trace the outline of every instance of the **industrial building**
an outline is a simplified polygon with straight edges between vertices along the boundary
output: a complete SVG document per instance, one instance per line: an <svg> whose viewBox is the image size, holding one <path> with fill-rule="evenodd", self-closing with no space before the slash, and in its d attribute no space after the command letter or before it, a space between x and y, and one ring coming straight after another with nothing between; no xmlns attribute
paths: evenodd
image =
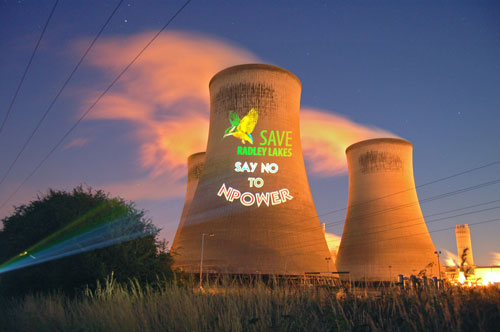
<svg viewBox="0 0 500 332"><path fill-rule="evenodd" d="M412 155L412 144L406 140L393 138L379 138L356 143L346 148L349 176L349 185L348 204L344 229L336 261L338 271L347 272L351 279L371 281L396 280L398 274L435 276L438 272L438 257L434 254L435 249L421 211L414 182Z"/></svg>
<svg viewBox="0 0 500 332"><path fill-rule="evenodd" d="M446 278L453 283L471 286L475 285L482 286L486 286L492 284L500 284L500 266L478 266L474 265L471 236L468 224L460 224L456 226L456 236L458 259L455 266L450 266L446 267Z"/></svg>
<svg viewBox="0 0 500 332"><path fill-rule="evenodd" d="M456 225L456 233L457 251L459 260L461 265L465 265L467 267L473 267L474 263L471 243L470 230L467 224L462 224L460 225ZM463 262L461 261L463 256Z"/></svg>
<svg viewBox="0 0 500 332"><path fill-rule="evenodd" d="M186 195L182 214L172 247L175 254L175 267L185 272L198 273L203 260L204 271L212 273L301 275L306 273L339 272L341 276L356 281L395 281L398 275L437 276L441 265L421 211L413 177L412 144L406 140L395 138L381 138L357 142L346 149L349 177L348 203L344 229L339 246L334 234L328 234L319 222L308 184L301 147L299 118L301 86L299 79L289 71L275 66L260 64L248 64L228 68L216 74L209 83L210 99L210 124L206 151L189 155ZM460 275L474 270L478 280L486 280L487 276L498 274L499 267L475 267L474 263L469 229L467 225L456 225L458 257L464 253L464 264L460 267L442 269L449 278L458 280Z"/></svg>
<svg viewBox="0 0 500 332"><path fill-rule="evenodd" d="M176 254L175 267L187 272L198 272L203 248L203 271L223 273L296 275L308 272L324 272L335 267L326 264L331 256L317 215L310 191L302 154L299 119L301 87L299 79L291 72L275 66L260 64L248 64L228 68L216 74L209 83L210 99L210 125L204 165L195 191L178 228L174 243Z"/></svg>
<svg viewBox="0 0 500 332"><path fill-rule="evenodd" d="M187 162L187 182L185 198L184 204L179 224L178 229L174 238L171 248L173 252L177 252L177 247L178 239L183 228L184 222L195 192L203 169L205 158L205 152L198 152L200 153L195 153L189 156Z"/></svg>

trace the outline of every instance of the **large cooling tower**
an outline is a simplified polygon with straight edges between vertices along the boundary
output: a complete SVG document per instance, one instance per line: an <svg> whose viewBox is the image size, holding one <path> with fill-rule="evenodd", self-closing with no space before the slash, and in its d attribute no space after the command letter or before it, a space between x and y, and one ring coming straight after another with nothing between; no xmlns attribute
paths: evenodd
<svg viewBox="0 0 500 332"><path fill-rule="evenodd" d="M456 225L456 237L459 262L460 266L462 263L462 256L467 248L464 265L467 263L468 267L473 267L474 263L471 243L470 230L467 224L463 224L459 225Z"/></svg>
<svg viewBox="0 0 500 332"><path fill-rule="evenodd" d="M297 274L316 271L327 271L325 260L330 254L313 203L304 166L300 139L299 112L301 85L297 77L285 70L274 66L259 64L247 64L228 68L215 75L210 82L210 127L204 169L181 231L176 242L178 248L175 265L186 272L199 272L202 233L215 236L205 237L203 266L206 271L228 273Z"/></svg>
<svg viewBox="0 0 500 332"><path fill-rule="evenodd" d="M349 173L349 194L345 225L336 261L338 271L349 271L351 279L373 281L395 279L399 273L407 276L425 271L427 276L437 275L437 260L434 247L420 209L414 183L412 157L412 144L405 140L392 138L382 138L363 141L349 146L346 151Z"/></svg>
<svg viewBox="0 0 500 332"><path fill-rule="evenodd" d="M187 185L184 205L179 224L174 240L171 247L173 252L177 252L177 245L178 239L183 228L184 222L191 203L194 195L202 172L205 159L205 152L199 152L189 156L187 162Z"/></svg>

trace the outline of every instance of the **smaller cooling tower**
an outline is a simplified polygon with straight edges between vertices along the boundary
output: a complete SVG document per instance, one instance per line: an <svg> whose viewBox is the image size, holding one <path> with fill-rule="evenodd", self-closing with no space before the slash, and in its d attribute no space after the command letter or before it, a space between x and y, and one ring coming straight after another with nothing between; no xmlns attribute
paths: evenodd
<svg viewBox="0 0 500 332"><path fill-rule="evenodd" d="M348 272L351 279L372 281L395 280L398 274L408 276L425 272L427 276L436 275L438 271L435 250L420 208L414 182L412 159L412 144L406 140L391 138L381 138L358 142L348 147L346 151L349 174L349 188L348 205L344 230L338 252L336 264L338 270Z"/></svg>
<svg viewBox="0 0 500 332"><path fill-rule="evenodd" d="M187 160L188 171L187 178L187 185L184 205L178 228L172 244L172 249L175 253L183 248L177 248L178 240L183 227L187 212L189 208L193 198L204 166L205 156L205 152L201 152L190 155Z"/></svg>
<svg viewBox="0 0 500 332"><path fill-rule="evenodd" d="M468 267L473 267L474 263L473 258L472 246L471 245L470 230L467 224L460 225L456 225L456 236L459 264L462 265L462 257L465 252L465 259L464 266L468 264Z"/></svg>

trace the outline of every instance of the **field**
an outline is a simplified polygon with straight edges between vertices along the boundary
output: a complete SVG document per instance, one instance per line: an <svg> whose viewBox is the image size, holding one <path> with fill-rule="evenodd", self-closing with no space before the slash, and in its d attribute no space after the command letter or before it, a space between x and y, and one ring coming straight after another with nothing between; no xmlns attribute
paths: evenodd
<svg viewBox="0 0 500 332"><path fill-rule="evenodd" d="M500 290L494 286L473 289L454 287L438 290L432 288L401 291L396 287L379 289L316 287L297 285L293 286L259 282L244 285L230 281L205 285L205 292L197 289L194 282L162 282L144 287L133 281L125 285L118 284L111 277L94 291L86 290L76 297L69 297L61 294L41 295L31 295L21 299L10 299L0 298L0 331L214 331L493 331L498 330L500 319Z"/></svg>

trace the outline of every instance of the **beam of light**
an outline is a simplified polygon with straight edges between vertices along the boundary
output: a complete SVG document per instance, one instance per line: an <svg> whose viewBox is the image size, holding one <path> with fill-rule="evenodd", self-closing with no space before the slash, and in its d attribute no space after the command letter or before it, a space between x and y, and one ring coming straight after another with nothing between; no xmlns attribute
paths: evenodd
<svg viewBox="0 0 500 332"><path fill-rule="evenodd" d="M145 225L138 223L136 217L127 215L125 208L120 207L109 212L89 222L89 218L95 218L97 213L102 211L109 204L104 204L90 211L83 216L17 255L0 265L0 274L38 264L112 245L142 237L155 235L153 231Z"/></svg>
<svg viewBox="0 0 500 332"><path fill-rule="evenodd" d="M63 227L25 250L24 252L12 258L6 262L0 265L0 269L4 266L16 261L20 257L26 256L28 252L32 253L38 251L81 233L85 232L89 229L103 224L108 221L113 220L126 213L126 209L120 206L114 201L107 201L90 210L83 215ZM111 208L111 211L106 212L107 208Z"/></svg>
<svg viewBox="0 0 500 332"><path fill-rule="evenodd" d="M97 229L67 240L62 242L54 246L35 253L26 255L15 260L15 261L0 268L0 274L46 262L85 252L128 241L141 237L152 235L149 233L144 231L140 231L118 236L114 236L109 233L101 233L102 229Z"/></svg>

